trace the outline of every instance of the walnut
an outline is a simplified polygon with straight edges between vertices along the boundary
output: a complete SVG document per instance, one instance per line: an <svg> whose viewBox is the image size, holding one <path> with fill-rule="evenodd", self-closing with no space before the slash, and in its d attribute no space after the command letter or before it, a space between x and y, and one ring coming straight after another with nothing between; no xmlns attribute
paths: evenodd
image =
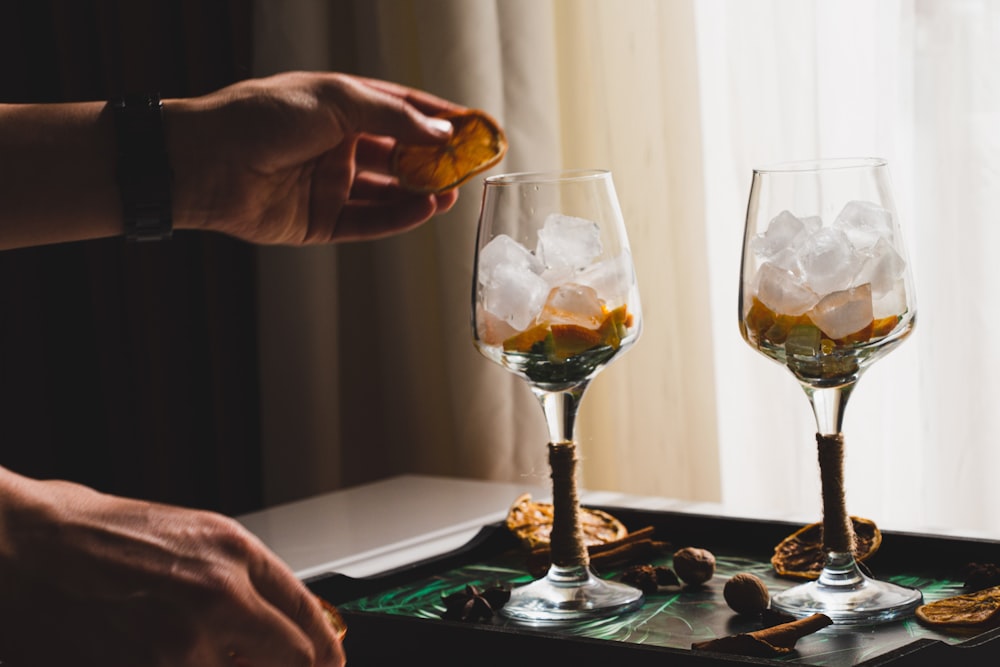
<svg viewBox="0 0 1000 667"><path fill-rule="evenodd" d="M759 614L768 608L770 601L768 589L762 580L755 575L748 573L739 573L730 578L725 585L723 591L724 599L732 610L739 614Z"/></svg>
<svg viewBox="0 0 1000 667"><path fill-rule="evenodd" d="M694 586L703 584L711 579L715 571L715 557L709 550L698 548L684 547L673 554L673 569L678 577L686 584Z"/></svg>

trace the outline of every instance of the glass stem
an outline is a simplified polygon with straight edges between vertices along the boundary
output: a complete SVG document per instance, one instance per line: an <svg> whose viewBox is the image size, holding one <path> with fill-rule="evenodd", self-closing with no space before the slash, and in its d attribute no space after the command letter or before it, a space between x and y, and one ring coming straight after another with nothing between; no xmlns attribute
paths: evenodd
<svg viewBox="0 0 1000 667"><path fill-rule="evenodd" d="M827 557L826 569L854 570L853 556L855 548L855 536L851 519L847 511L844 489L843 460L844 437L841 431L845 405L855 384L851 384L836 387L822 388L805 387L814 412L817 426L816 436L822 487L823 519L823 542Z"/></svg>
<svg viewBox="0 0 1000 667"><path fill-rule="evenodd" d="M549 391L532 386L532 391L541 404L549 434L549 441L553 443L568 442L574 441L574 433L576 418L580 402L589 383L585 382L561 391Z"/></svg>
<svg viewBox="0 0 1000 667"><path fill-rule="evenodd" d="M803 385L813 410L817 426L817 433L825 435L836 435L841 433L845 407L855 385L851 384L833 387L819 388Z"/></svg>
<svg viewBox="0 0 1000 667"><path fill-rule="evenodd" d="M569 584L588 578L589 555L584 540L580 516L576 473L577 453L574 432L576 414L587 384L583 383L566 390L554 392L532 388L542 406L549 432L549 457L552 481L553 523L550 539L551 568L547 578L558 583Z"/></svg>

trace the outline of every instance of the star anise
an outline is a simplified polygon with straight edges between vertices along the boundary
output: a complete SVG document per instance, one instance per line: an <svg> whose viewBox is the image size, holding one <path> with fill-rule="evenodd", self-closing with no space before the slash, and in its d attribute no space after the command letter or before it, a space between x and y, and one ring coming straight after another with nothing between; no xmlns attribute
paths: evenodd
<svg viewBox="0 0 1000 667"><path fill-rule="evenodd" d="M662 566L655 566L648 564L639 564L627 567L618 578L622 582L640 589L647 595L656 593L660 586L678 586L680 582L672 569Z"/></svg>
<svg viewBox="0 0 1000 667"><path fill-rule="evenodd" d="M442 618L446 620L456 620L470 622L480 622L489 620L510 598L510 589L505 587L489 587L483 590L470 583L463 590L443 597L445 608Z"/></svg>

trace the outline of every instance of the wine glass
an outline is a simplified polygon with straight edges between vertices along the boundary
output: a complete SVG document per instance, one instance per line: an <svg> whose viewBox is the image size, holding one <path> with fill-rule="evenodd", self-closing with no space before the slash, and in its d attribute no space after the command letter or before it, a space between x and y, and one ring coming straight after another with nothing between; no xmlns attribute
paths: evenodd
<svg viewBox="0 0 1000 667"><path fill-rule="evenodd" d="M474 344L483 355L525 380L540 403L548 428L554 522L550 534L551 564L545 577L515 588L501 612L510 619L531 624L548 624L607 616L639 608L644 597L639 589L593 575L580 523L576 476L575 418L587 385L607 364L631 347L640 334L642 318L636 280L624 223L610 173L601 169L556 172L507 174L486 178L478 229L472 296Z"/></svg>
<svg viewBox="0 0 1000 667"><path fill-rule="evenodd" d="M914 287L899 226L886 160L875 158L848 158L779 164L754 170L746 219L739 300L740 328L744 339L760 353L786 366L799 381L811 404L816 422L822 490L825 565L818 579L775 594L771 606L795 616L823 613L839 624L854 625L887 622L910 614L922 601L921 591L873 579L861 572L854 558L855 534L844 500L842 424L846 403L863 371L906 338L915 325Z"/></svg>

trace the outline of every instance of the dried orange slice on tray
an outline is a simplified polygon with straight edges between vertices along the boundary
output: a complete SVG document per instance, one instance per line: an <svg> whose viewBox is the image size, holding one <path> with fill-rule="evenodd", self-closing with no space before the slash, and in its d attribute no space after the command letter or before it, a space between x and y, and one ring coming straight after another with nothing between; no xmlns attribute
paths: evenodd
<svg viewBox="0 0 1000 667"><path fill-rule="evenodd" d="M506 137L500 125L486 112L474 109L446 113L436 116L451 122L455 131L445 144L397 144L393 152L391 166L402 187L411 191L426 193L440 193L457 187L475 175L484 171L498 163L506 153L507 143Z"/></svg>
<svg viewBox="0 0 1000 667"><path fill-rule="evenodd" d="M799 579L817 579L821 573L825 560L822 537L822 521L804 526L783 540L775 547L771 563L777 575ZM867 519L851 516L856 538L855 560L863 562L875 554L882 544L882 535L875 523Z"/></svg>
<svg viewBox="0 0 1000 667"><path fill-rule="evenodd" d="M928 603L917 608L916 617L920 622L930 626L972 630L1000 626L1000 585L984 590L943 599Z"/></svg>
<svg viewBox="0 0 1000 667"><path fill-rule="evenodd" d="M553 505L533 501L530 494L526 493L518 497L509 509L506 519L506 527L525 545L531 549L543 548L549 545L553 516ZM597 509L580 507L580 517L584 538L584 544L589 547L621 539L628 534L628 530L620 520L606 512Z"/></svg>

